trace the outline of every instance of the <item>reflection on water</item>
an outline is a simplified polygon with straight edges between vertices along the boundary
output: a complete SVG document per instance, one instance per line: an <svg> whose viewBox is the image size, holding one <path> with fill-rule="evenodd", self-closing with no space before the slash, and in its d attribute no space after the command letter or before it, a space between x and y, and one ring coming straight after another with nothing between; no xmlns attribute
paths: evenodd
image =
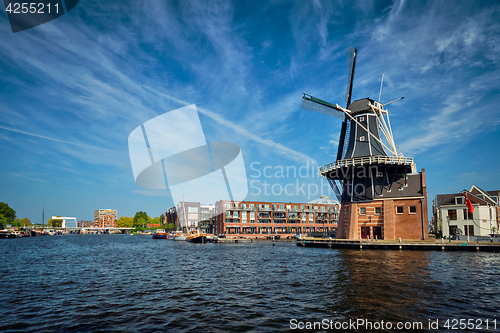
<svg viewBox="0 0 500 333"><path fill-rule="evenodd" d="M343 320L362 318L374 321L422 321L427 323L428 319L469 318L495 319L500 309L498 253L351 250L337 250L296 247L294 243L259 242L248 244L195 244L152 239L145 236L107 235L79 235L0 240L0 250L4 255L1 260L2 292L0 296L1 330L32 332L59 330L63 332L140 331L146 332L171 329L177 331L285 331L290 329L290 320L294 318L300 321Z"/></svg>

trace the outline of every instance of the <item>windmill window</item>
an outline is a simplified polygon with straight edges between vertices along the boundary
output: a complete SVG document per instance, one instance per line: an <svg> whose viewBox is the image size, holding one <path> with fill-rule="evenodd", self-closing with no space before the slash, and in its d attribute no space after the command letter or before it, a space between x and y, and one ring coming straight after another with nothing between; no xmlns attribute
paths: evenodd
<svg viewBox="0 0 500 333"><path fill-rule="evenodd" d="M365 141L365 136L360 136L360 141Z"/></svg>
<svg viewBox="0 0 500 333"><path fill-rule="evenodd" d="M359 117L359 121L364 121L364 117Z"/></svg>
<svg viewBox="0 0 500 333"><path fill-rule="evenodd" d="M382 178L383 176L383 172L379 172L381 171L377 172L377 176L378 178Z"/></svg>

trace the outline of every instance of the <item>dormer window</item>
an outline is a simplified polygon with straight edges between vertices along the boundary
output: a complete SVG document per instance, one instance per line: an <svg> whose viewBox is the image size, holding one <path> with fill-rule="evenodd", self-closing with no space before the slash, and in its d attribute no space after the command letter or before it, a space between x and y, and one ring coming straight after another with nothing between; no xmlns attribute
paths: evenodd
<svg viewBox="0 0 500 333"><path fill-rule="evenodd" d="M464 202L463 197L456 197L455 199L455 203L456 205L460 205L464 204Z"/></svg>

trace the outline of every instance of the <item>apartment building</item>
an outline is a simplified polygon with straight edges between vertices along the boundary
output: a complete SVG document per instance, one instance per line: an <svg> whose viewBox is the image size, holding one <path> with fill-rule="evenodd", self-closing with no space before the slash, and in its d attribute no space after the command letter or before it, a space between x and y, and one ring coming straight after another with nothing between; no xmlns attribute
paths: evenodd
<svg viewBox="0 0 500 333"><path fill-rule="evenodd" d="M290 236L312 232L322 232L335 231L337 227L339 214L339 206L338 202L330 199L326 196L322 196L321 198L308 203L290 203L253 201L233 202L226 200L221 200L215 203L214 233L222 234L248 236L265 237L269 235L279 235Z"/></svg>
<svg viewBox="0 0 500 333"><path fill-rule="evenodd" d="M117 216L117 212L116 210L108 209L99 209L94 211L94 226L100 228L115 228L116 226Z"/></svg>

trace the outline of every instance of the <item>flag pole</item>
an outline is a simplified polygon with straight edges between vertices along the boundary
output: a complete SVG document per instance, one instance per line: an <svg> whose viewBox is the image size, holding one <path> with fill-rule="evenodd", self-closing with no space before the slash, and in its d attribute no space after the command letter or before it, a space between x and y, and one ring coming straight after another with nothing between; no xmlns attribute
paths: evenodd
<svg viewBox="0 0 500 333"><path fill-rule="evenodd" d="M468 220L469 213L469 209L467 206L467 237L468 235L467 240L468 243L470 241L469 237L470 233L469 226L469 218Z"/></svg>

